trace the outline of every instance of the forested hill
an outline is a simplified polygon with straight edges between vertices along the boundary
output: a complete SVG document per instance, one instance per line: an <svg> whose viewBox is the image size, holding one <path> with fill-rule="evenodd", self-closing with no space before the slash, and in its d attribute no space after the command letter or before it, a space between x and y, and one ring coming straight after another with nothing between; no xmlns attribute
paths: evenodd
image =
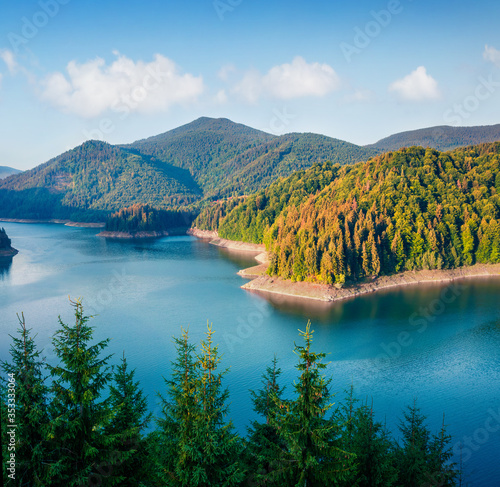
<svg viewBox="0 0 500 487"><path fill-rule="evenodd" d="M392 135L365 147L372 149L379 150L384 152L397 150L404 147L421 146L426 148L428 147L443 151L451 150L456 148L484 143L494 142L500 140L500 124L488 126L462 127L439 126L404 132Z"/></svg>
<svg viewBox="0 0 500 487"><path fill-rule="evenodd" d="M200 198L203 194L188 171L159 162L153 158L98 141L89 141L29 171L11 177L0 182L0 212L2 217L43 219L48 218L67 218L81 220L101 220L111 211L115 211L138 202L159 206L186 205Z"/></svg>
<svg viewBox="0 0 500 487"><path fill-rule="evenodd" d="M477 263L500 262L500 142L459 149L449 153L416 147L384 154L351 166L318 165L272 185L268 189L237 203L233 208L225 208L223 203L206 210L199 216L196 226L218 228L220 237L266 243L273 256L268 273L295 280L307 280L341 285L346 281L354 282L364 278L406 270L421 269L450 268Z"/></svg>
<svg viewBox="0 0 500 487"><path fill-rule="evenodd" d="M374 155L376 151L325 136L314 134L288 134L281 136L274 136L231 121L227 119L214 119L203 117L194 122L157 136L135 142L127 146L169 164L188 170L207 196L238 195L252 193L266 186L278 178L290 175L293 171L309 167L316 162L329 160L343 164L348 164L369 158Z"/></svg>
<svg viewBox="0 0 500 487"><path fill-rule="evenodd" d="M295 170L309 167L318 161L332 160L343 165L366 159L375 152L332 138L314 134L290 134L278 137L225 119L213 119L205 117L166 133L125 146L114 146L98 141L89 141L31 170L0 181L0 217L39 219L64 218L82 221L102 221L111 213L134 204L142 204L165 209L195 207L207 199L254 193L281 177L289 176Z"/></svg>
<svg viewBox="0 0 500 487"><path fill-rule="evenodd" d="M377 152L341 140L311 133L292 133L275 138L268 142L247 150L229 161L224 167L225 179L221 184L220 195L252 194L281 177L287 177L294 171L311 167L314 163L328 161L342 165L355 163L372 157Z"/></svg>

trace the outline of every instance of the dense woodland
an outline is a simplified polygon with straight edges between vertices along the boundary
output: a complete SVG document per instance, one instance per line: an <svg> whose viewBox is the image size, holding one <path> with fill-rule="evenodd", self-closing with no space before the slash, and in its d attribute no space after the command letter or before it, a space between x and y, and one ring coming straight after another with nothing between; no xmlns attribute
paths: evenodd
<svg viewBox="0 0 500 487"><path fill-rule="evenodd" d="M148 204L158 207L175 207L188 205L201 197L201 192L187 171L160 163L148 156L143 156L126 149L118 148L102 142L90 141L30 171L0 181L0 216L12 218L32 218L36 219L67 218L79 221L103 221L109 213L136 203Z"/></svg>
<svg viewBox="0 0 500 487"><path fill-rule="evenodd" d="M0 250L9 250L11 247L11 241L6 232L3 226L0 230Z"/></svg>
<svg viewBox="0 0 500 487"><path fill-rule="evenodd" d="M160 232L165 231L178 231L184 229L184 231L190 227L196 215L190 212L184 211L159 210L146 205L137 204L119 211L107 218L106 223L105 230L115 232L126 232L130 233L154 231Z"/></svg>
<svg viewBox="0 0 500 487"><path fill-rule="evenodd" d="M125 357L115 358L107 353L109 339L98 342L93 341L93 329L80 301L73 302L75 322L68 325L61 320L52 341L57 363L46 363L31 330L27 327L23 315L19 316L19 330L11 336L10 359L0 364L7 380L15 378L15 406L8 402L8 385L1 386L3 477L6 486L29 486L74 487L95 485L159 487L282 486L315 487L346 486L406 486L410 487L462 485L462 474L452 461L451 440L444 425L434 435L426 425L426 419L416 404L410 405L402 414L399 430L393 435L375 419L372 405L357 401L350 387L343 402L334 404L330 378L325 375L325 354L313 351L313 331L308 324L294 350L297 356L297 380L291 385L282 385L279 361L270 357L270 366L263 372L262 389L249 392L259 419L250 423L246 437L238 435L229 418L229 392L223 383L228 370L222 363L212 328L208 327L205 338L197 348L190 341L186 330L173 340L177 355L161 390L162 414L154 419L148 412L146 398ZM16 463L15 480L9 477L8 448L15 446ZM10 444L9 421L17 425L14 443Z"/></svg>
<svg viewBox="0 0 500 487"><path fill-rule="evenodd" d="M376 153L376 151L325 136L305 133L276 136L224 119L212 119L204 117L189 124L161 135L138 141L128 146L170 164L189 170L207 197L227 196L253 193L266 186L278 178L290 175L293 171L308 167L318 161L330 160L342 164L348 164L366 159Z"/></svg>
<svg viewBox="0 0 500 487"><path fill-rule="evenodd" d="M487 126L458 127L450 126L439 126L404 132L392 135L365 147L385 152L397 150L404 147L420 146L426 148L433 148L442 151L446 151L455 149L459 147L463 147L485 143L494 142L500 140L500 124Z"/></svg>
<svg viewBox="0 0 500 487"><path fill-rule="evenodd" d="M136 142L127 146L115 146L99 141L89 141L33 169L0 181L0 217L31 219L68 219L76 221L104 221L111 213L135 204L143 204L162 209L196 210L214 199L226 196L254 193L281 177L289 176L295 170L309 167L318 160L330 160L345 164L365 159L376 152L343 141L313 134L290 134L278 137L223 119L202 118L191 123L160 135Z"/></svg>
<svg viewBox="0 0 500 487"><path fill-rule="evenodd" d="M272 253L272 259L268 272L288 279L313 281L340 285L366 278L408 270L453 268L465 265L500 262L500 142L461 149L448 153L414 147L375 157L367 162L345 167L323 164L295 174L242 201L228 212L224 202L203 211L195 223L201 228L218 229L220 237L265 244Z"/></svg>

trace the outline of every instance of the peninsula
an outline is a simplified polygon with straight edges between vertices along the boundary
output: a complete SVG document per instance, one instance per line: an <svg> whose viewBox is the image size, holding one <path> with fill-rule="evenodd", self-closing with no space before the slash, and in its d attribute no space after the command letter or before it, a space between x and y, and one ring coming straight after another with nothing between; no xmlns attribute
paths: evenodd
<svg viewBox="0 0 500 487"><path fill-rule="evenodd" d="M10 238L8 237L6 232L4 228L0 228L0 258L5 257L11 257L15 256L18 252L18 250L12 247Z"/></svg>

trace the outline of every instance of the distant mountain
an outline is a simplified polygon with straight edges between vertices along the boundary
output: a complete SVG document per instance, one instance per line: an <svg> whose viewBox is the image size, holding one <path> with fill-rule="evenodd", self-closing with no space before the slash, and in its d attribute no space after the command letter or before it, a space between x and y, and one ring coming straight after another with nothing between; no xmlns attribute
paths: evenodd
<svg viewBox="0 0 500 487"><path fill-rule="evenodd" d="M188 171L160 162L149 156L139 154L132 150L114 146L98 141L88 141L80 146L57 157L33 169L0 182L0 217L41 219L52 218L65 218L83 220L101 220L110 212L138 203L149 204L153 206L168 206L187 205L201 198L202 192Z"/></svg>
<svg viewBox="0 0 500 487"><path fill-rule="evenodd" d="M148 154L166 163L188 170L207 196L214 196L251 193L268 185L279 177L286 177L296 170L312 166L315 162L329 160L343 164L348 164L364 160L376 154L376 151L321 135L304 133L275 136L223 118L217 119L202 117L196 121L160 135L135 142L124 147L134 149L143 154Z"/></svg>
<svg viewBox="0 0 500 487"><path fill-rule="evenodd" d="M206 194L215 193L227 177L224 165L229 161L243 152L251 148L270 141L275 137L266 133L223 118L217 119L202 117L188 124L162 134L138 141L122 147L135 150L142 154L149 155L167 164L187 170Z"/></svg>
<svg viewBox="0 0 500 487"><path fill-rule="evenodd" d="M350 164L368 159L376 154L375 150L365 148L340 140L321 135L310 133L292 133L273 138L268 142L247 150L229 161L224 166L223 170L226 175L219 192L223 195L234 194L247 194L254 193L260 189L268 186L277 179L281 177L287 177L295 171L308 168L318 162L329 161L343 165Z"/></svg>
<svg viewBox="0 0 500 487"><path fill-rule="evenodd" d="M500 140L500 124L488 126L462 127L439 126L398 133L382 139L375 143L364 147L377 150L384 152L389 151L394 151L404 147L420 146L425 148L428 147L442 151L446 151L461 147L475 145L483 143L494 142Z"/></svg>
<svg viewBox="0 0 500 487"><path fill-rule="evenodd" d="M33 169L0 182L0 217L37 219L64 218L82 221L105 219L110 213L135 204L145 204L160 208L188 207L207 198L254 193L281 177L286 177L296 170L311 167L315 162L329 160L342 164L350 164L373 156L376 151L317 134L289 134L278 137L223 118L217 119L203 117L188 124L162 134L121 146L115 146L99 141L89 141Z"/></svg>
<svg viewBox="0 0 500 487"><path fill-rule="evenodd" d="M19 170L11 167L5 166L0 166L0 179L3 179L11 175L20 173L23 172Z"/></svg>

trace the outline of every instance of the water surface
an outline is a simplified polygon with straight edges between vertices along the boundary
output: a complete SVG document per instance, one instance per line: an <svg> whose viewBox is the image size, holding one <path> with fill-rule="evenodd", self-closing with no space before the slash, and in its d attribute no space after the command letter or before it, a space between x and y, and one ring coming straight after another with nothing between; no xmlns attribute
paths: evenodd
<svg viewBox="0 0 500 487"><path fill-rule="evenodd" d="M111 338L109 349L118 359L124 351L148 397L151 410L159 413L157 392L164 389L162 376L168 376L175 352L171 336L179 335L182 327L188 327L193 342L200 342L209 321L216 330L215 338L224 354L223 364L231 367L226 381L231 393L231 415L238 430L243 433L253 416L248 390L260 387L260 376L276 353L289 391L295 376L293 346L308 320L313 323L315 349L330 353L328 372L333 375L333 388L340 393L352 383L360 397L373 403L379 419L396 429L403 408L416 398L433 431L437 432L444 418L455 443L467 437L469 445L463 451L464 466L471 486L500 486L500 302L500 278L486 278L462 281L457 285L428 285L389 290L330 305L247 292L240 289L243 280L235 272L256 263L248 255L231 253L191 237L171 237L150 241L110 241L96 237L97 230L46 224L35 225L3 223L19 254L10 262L0 262L0 360L8 357L9 335L15 332L17 322L16 313L24 312L28 324L38 335L37 340L49 363L55 363L50 337L58 327L58 314L65 323L74 320L68 298L82 297L87 312L96 315L93 321L96 339Z"/></svg>

